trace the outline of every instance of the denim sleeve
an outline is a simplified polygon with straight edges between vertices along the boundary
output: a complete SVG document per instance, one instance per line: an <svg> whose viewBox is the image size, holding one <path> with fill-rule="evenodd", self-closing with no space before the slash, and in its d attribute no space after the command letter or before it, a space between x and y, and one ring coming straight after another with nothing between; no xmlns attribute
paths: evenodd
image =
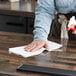
<svg viewBox="0 0 76 76"><path fill-rule="evenodd" d="M55 10L54 0L38 0L37 3L37 5L35 13L35 17L34 30L33 32L34 36L34 40L47 40L50 29L53 18L54 18Z"/></svg>

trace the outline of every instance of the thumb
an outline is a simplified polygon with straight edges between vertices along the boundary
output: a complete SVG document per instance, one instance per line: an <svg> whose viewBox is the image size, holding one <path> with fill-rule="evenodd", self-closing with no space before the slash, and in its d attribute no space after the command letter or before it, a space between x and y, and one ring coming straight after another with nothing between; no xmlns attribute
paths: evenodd
<svg viewBox="0 0 76 76"><path fill-rule="evenodd" d="M45 49L46 47L46 50L50 51L50 49L48 44L47 42L44 46Z"/></svg>

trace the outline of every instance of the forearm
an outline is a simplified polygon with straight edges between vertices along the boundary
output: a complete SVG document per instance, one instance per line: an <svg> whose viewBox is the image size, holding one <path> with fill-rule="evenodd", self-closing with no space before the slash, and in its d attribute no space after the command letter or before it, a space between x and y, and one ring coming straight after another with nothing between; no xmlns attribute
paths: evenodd
<svg viewBox="0 0 76 76"><path fill-rule="evenodd" d="M34 34L34 40L47 40L50 29L52 21L54 17L55 12L54 1L54 0L49 1L51 0L43 0L45 1L41 0L38 0L38 5L36 9L35 16L35 20L34 29L35 27ZM49 4L49 2L50 2L50 3Z"/></svg>

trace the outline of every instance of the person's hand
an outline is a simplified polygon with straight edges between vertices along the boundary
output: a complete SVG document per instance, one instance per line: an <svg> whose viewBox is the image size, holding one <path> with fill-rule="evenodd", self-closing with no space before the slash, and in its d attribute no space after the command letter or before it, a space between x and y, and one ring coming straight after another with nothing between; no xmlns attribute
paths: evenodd
<svg viewBox="0 0 76 76"><path fill-rule="evenodd" d="M43 47L46 47L44 48L48 49L48 43L47 45L46 41L42 40L36 40L27 45L24 49L29 52L35 51Z"/></svg>
<svg viewBox="0 0 76 76"><path fill-rule="evenodd" d="M76 35L76 30L75 30L71 33L74 34Z"/></svg>
<svg viewBox="0 0 76 76"><path fill-rule="evenodd" d="M68 31L71 30L72 32L72 34L76 34L76 25L72 25L74 24L70 25L67 29Z"/></svg>
<svg viewBox="0 0 76 76"><path fill-rule="evenodd" d="M67 29L69 32L71 30L73 32L71 33L76 35L76 21L75 16L72 16L69 21Z"/></svg>

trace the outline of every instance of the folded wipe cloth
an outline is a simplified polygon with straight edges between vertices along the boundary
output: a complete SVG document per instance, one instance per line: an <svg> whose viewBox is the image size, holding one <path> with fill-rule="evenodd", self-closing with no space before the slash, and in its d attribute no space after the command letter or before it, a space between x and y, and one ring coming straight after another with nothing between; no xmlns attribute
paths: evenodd
<svg viewBox="0 0 76 76"><path fill-rule="evenodd" d="M24 47L26 46L21 46L19 47L9 48L9 53L14 53L12 54L20 55L24 57L28 57L40 54L41 53L45 50L47 49L43 48L42 48L32 52L29 52L25 51ZM49 46L49 51L57 51L54 49L58 49L58 48L62 47L62 45L51 41L47 41L47 42Z"/></svg>

